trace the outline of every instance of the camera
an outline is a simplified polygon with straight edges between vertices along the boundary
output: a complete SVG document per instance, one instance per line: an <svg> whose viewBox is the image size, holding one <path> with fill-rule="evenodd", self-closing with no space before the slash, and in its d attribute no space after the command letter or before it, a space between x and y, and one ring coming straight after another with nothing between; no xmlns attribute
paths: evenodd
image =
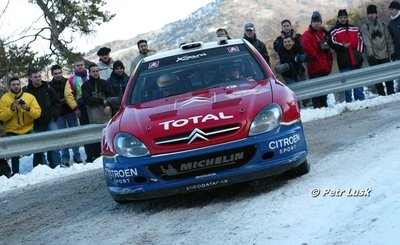
<svg viewBox="0 0 400 245"><path fill-rule="evenodd" d="M321 50L329 50L330 48L327 40L320 40L319 42L319 46Z"/></svg>
<svg viewBox="0 0 400 245"><path fill-rule="evenodd" d="M276 73L281 74L283 73L291 70L291 68L290 64L286 63L282 63L284 64L277 65L275 68Z"/></svg>
<svg viewBox="0 0 400 245"><path fill-rule="evenodd" d="M24 105L25 103L25 101L21 99L20 99L18 103L21 105Z"/></svg>
<svg viewBox="0 0 400 245"><path fill-rule="evenodd" d="M373 30L371 35L372 39L374 39L378 37L382 37L383 36L381 31L379 30Z"/></svg>

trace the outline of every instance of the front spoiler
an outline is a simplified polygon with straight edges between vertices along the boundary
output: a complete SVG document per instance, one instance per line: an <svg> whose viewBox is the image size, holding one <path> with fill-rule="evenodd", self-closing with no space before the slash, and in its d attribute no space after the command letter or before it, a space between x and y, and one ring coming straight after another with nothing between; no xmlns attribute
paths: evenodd
<svg viewBox="0 0 400 245"><path fill-rule="evenodd" d="M305 156L295 161L284 164L279 165L272 167L251 172L229 176L221 176L217 175L207 179L208 180L203 182L199 181L198 183L186 185L169 187L170 188L162 188L154 190L145 190L141 188L134 190L126 190L125 188L109 187L108 190L115 200L124 201L131 201L157 198L174 195L206 190L215 188L219 187L228 186L234 184L258 179L281 174L289 170L298 166L307 160ZM124 194L119 193L124 193L124 189L130 193Z"/></svg>

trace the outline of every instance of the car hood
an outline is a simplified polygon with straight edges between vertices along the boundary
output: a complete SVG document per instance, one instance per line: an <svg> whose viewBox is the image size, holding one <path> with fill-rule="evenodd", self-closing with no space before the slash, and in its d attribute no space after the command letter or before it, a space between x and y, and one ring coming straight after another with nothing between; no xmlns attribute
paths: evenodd
<svg viewBox="0 0 400 245"><path fill-rule="evenodd" d="M256 83L257 82L203 90L144 103L139 105L134 105L125 107L119 121L120 125L120 131L130 133L142 141L149 149L152 155L201 148L246 138L252 121L258 112L273 102L271 85L267 81Z"/></svg>

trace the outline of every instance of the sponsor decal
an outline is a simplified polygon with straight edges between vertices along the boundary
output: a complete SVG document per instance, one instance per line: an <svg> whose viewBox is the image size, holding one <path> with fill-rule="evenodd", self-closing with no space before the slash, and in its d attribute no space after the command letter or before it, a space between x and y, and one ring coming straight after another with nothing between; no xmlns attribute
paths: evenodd
<svg viewBox="0 0 400 245"><path fill-rule="evenodd" d="M196 59L198 59L204 56L208 56L207 55L206 53L202 53L202 54L193 55L187 56L189 55L186 55L182 57L177 57L176 63L178 62L191 60Z"/></svg>
<svg viewBox="0 0 400 245"><path fill-rule="evenodd" d="M245 159L245 151L240 152L213 157L187 162L183 162L176 166L176 169L172 164L168 164L168 167L160 166L162 174L169 176L172 176L189 172L193 171L197 169L202 169L211 168L215 166L223 166L236 164L239 161Z"/></svg>
<svg viewBox="0 0 400 245"><path fill-rule="evenodd" d="M188 191L203 189L217 186L221 185L225 185L229 183L230 182L226 179L222 180L210 181L209 182L201 183L187 186L186 189Z"/></svg>
<svg viewBox="0 0 400 245"><path fill-rule="evenodd" d="M268 145L271 150L277 150L279 154L283 154L291 151L296 150L297 144L301 139L299 132L288 137L286 137L282 139L271 141Z"/></svg>
<svg viewBox="0 0 400 245"><path fill-rule="evenodd" d="M157 68L159 65L159 61L157 61L149 63L148 69Z"/></svg>
<svg viewBox="0 0 400 245"><path fill-rule="evenodd" d="M226 97L229 98L238 98L251 95L255 95L264 93L270 90L263 88L259 88L261 89L250 89L234 91L232 93L226 94Z"/></svg>
<svg viewBox="0 0 400 245"><path fill-rule="evenodd" d="M171 127L176 128L183 127L190 123L194 124L205 123L208 121L213 120L213 121L224 120L233 118L233 115L225 115L224 112L220 112L216 115L212 114L208 114L204 116L201 115L192 117L168 121L159 123L160 126L163 126L164 130L169 130Z"/></svg>
<svg viewBox="0 0 400 245"><path fill-rule="evenodd" d="M128 168L126 169L116 169L118 170L105 169L105 174L107 175L111 182L116 183L114 184L130 183L130 178L133 177L138 176L138 172L136 168Z"/></svg>
<svg viewBox="0 0 400 245"><path fill-rule="evenodd" d="M227 49L229 53L241 52L240 51L240 50L238 46L234 46L232 47L228 47Z"/></svg>

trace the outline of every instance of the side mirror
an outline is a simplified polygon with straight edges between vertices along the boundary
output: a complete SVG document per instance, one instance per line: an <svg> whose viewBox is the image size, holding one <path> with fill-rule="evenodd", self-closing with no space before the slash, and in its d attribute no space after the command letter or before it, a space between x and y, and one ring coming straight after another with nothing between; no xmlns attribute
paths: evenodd
<svg viewBox="0 0 400 245"><path fill-rule="evenodd" d="M291 70L291 68L289 64L288 63L284 63L284 64L277 65L275 68L276 73L281 74L290 70Z"/></svg>

